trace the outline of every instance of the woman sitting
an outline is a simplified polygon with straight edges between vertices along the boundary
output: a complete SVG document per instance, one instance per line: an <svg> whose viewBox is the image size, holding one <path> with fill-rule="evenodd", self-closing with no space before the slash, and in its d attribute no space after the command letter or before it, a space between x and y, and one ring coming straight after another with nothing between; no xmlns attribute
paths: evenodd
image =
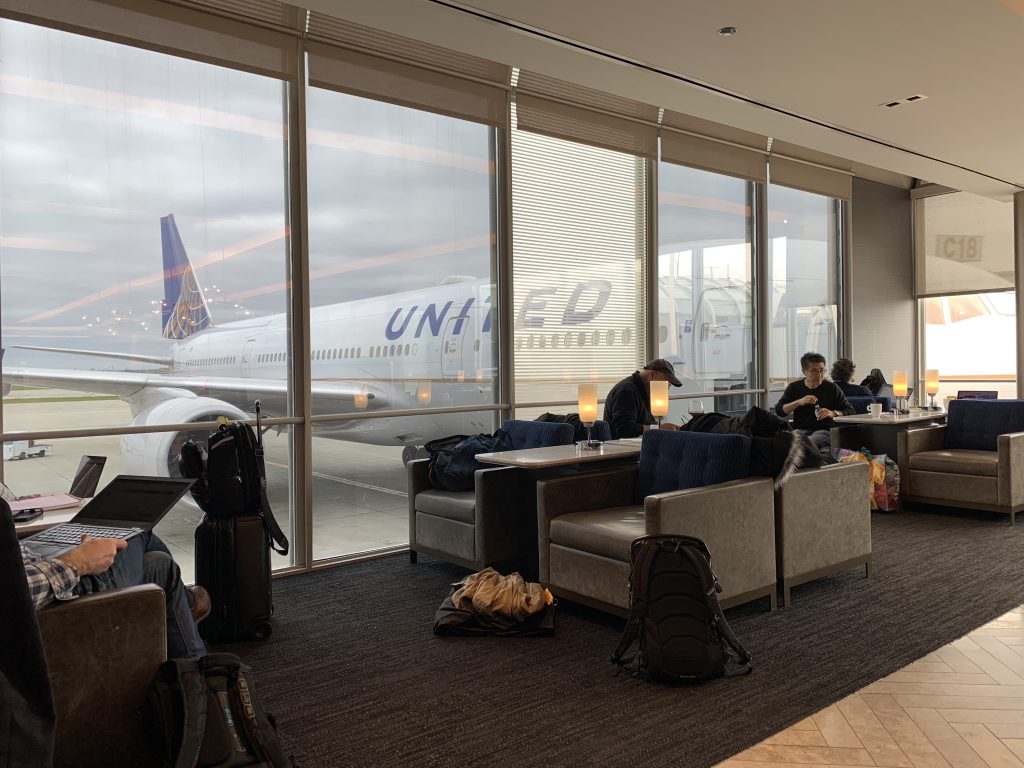
<svg viewBox="0 0 1024 768"><path fill-rule="evenodd" d="M883 389L887 388L888 384L881 370L877 368L873 368L865 379L861 382L861 386L866 387L873 395L878 396L882 393Z"/></svg>
<svg viewBox="0 0 1024 768"><path fill-rule="evenodd" d="M872 396L874 393L866 386L851 383L856 366L849 358L841 357L835 360L831 369L830 376L833 382L838 386L845 396Z"/></svg>

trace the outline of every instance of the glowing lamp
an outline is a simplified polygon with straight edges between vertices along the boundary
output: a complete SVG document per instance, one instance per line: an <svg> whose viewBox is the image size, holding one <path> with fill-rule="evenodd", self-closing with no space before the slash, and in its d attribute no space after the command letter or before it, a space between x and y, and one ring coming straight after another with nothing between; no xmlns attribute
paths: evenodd
<svg viewBox="0 0 1024 768"><path fill-rule="evenodd" d="M939 390L940 381L939 380L939 371L936 369L927 369L925 373L925 391L930 397L930 404L929 408L932 410L937 410L935 403L935 397Z"/></svg>
<svg viewBox="0 0 1024 768"><path fill-rule="evenodd" d="M368 395L365 389L361 388L354 394L353 401L354 399L354 406L359 409L363 409L367 408L368 402Z"/></svg>
<svg viewBox="0 0 1024 768"><path fill-rule="evenodd" d="M898 414L907 412L901 402L907 397L908 389L909 376L907 371L895 371L893 374L893 393L897 400L898 404L895 412Z"/></svg>
<svg viewBox="0 0 1024 768"><path fill-rule="evenodd" d="M596 384L590 383L582 383L578 385L578 409L580 421L585 425L590 426L597 420L597 389Z"/></svg>
<svg viewBox="0 0 1024 768"><path fill-rule="evenodd" d="M417 400L419 404L424 405L430 404L432 398L431 389L431 382L420 382L417 387Z"/></svg>
<svg viewBox="0 0 1024 768"><path fill-rule="evenodd" d="M668 391L669 381L650 381L650 394L651 412L653 416L657 418L659 429L661 424L661 419L669 413L669 400Z"/></svg>

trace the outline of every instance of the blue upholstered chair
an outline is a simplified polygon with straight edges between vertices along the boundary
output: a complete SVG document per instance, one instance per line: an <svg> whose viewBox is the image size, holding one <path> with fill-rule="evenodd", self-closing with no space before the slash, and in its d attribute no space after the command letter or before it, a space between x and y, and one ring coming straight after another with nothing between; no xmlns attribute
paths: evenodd
<svg viewBox="0 0 1024 768"><path fill-rule="evenodd" d="M632 540L647 534L685 534L703 539L709 546L723 588L722 603L728 606L767 596L774 609L776 576L772 479L747 477L751 439L745 436L650 429L642 438L639 466L547 479L538 482L538 546L540 579L559 596L622 615L628 608L629 553Z"/></svg>
<svg viewBox="0 0 1024 768"><path fill-rule="evenodd" d="M958 399L950 402L946 424L901 433L899 445L902 490L901 495L905 500L948 506L995 511L1008 514L1013 525L1017 512L1024 508L1024 400L962 400Z"/></svg>
<svg viewBox="0 0 1024 768"><path fill-rule="evenodd" d="M476 470L474 491L449 491L432 488L427 475L427 459L408 463L409 538L411 562L416 562L417 553L423 553L476 570L490 565L501 571L517 568L533 578L536 573L537 518L536 511L536 483L527 471L517 467L490 467ZM572 444L574 431L572 424L510 420L501 427L509 434L510 450Z"/></svg>
<svg viewBox="0 0 1024 768"><path fill-rule="evenodd" d="M883 412L892 411L892 398L885 396L848 396L847 400L853 407L856 414L867 414L870 404L875 403L881 403Z"/></svg>
<svg viewBox="0 0 1024 768"><path fill-rule="evenodd" d="M601 442L612 440L612 436L609 424L603 420L596 420L591 429L590 435L592 440L603 441Z"/></svg>

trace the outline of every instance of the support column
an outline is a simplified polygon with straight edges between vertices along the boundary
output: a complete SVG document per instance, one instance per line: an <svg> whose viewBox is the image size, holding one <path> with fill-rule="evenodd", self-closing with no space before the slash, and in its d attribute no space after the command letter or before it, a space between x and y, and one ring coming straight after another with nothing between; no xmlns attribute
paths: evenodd
<svg viewBox="0 0 1024 768"><path fill-rule="evenodd" d="M1018 399L1024 399L1024 331L1021 326L1024 321L1024 192L1019 192L1014 195L1014 273L1016 313L1016 390Z"/></svg>

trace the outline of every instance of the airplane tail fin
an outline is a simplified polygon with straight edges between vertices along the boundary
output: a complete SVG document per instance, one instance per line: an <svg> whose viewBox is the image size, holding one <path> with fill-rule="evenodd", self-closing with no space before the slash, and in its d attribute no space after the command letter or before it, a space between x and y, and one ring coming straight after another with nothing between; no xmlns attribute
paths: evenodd
<svg viewBox="0 0 1024 768"><path fill-rule="evenodd" d="M162 337L169 339L181 340L210 326L212 322L205 298L183 245L172 214L161 218L161 229L163 260L164 301L162 307Z"/></svg>

